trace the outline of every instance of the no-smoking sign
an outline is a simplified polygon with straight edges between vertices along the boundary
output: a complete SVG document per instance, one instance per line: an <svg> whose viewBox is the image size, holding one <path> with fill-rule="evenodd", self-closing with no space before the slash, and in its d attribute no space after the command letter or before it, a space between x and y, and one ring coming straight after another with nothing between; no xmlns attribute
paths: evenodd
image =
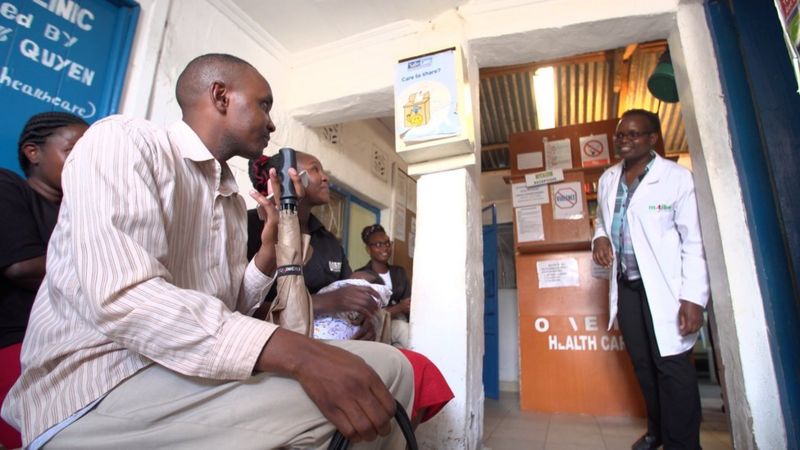
<svg viewBox="0 0 800 450"><path fill-rule="evenodd" d="M589 140L584 144L583 149L584 154L589 157L596 157L600 155L604 152L605 148L602 142L598 140L593 139Z"/></svg>
<svg viewBox="0 0 800 450"><path fill-rule="evenodd" d="M604 134L593 135L580 137L579 144L581 151L581 165L584 167L607 165L610 160L610 155L608 142L608 137Z"/></svg>

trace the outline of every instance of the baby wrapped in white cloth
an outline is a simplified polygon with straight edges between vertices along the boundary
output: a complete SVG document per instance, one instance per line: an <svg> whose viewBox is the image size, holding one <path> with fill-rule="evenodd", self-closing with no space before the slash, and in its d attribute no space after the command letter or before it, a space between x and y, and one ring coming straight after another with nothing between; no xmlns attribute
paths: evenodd
<svg viewBox="0 0 800 450"><path fill-rule="evenodd" d="M355 336L362 324L363 320L361 314L354 311L329 315L330 314L315 315L314 322L314 338L318 339L341 340L350 340ZM391 296L391 289L384 285L371 283L363 279L348 279L336 281L321 289L318 293L326 293L340 288L347 285L365 286L370 287L380 295L380 298L373 298L381 309L386 306ZM381 316L377 315L371 325L380 331L381 323ZM359 276L357 271L353 276ZM369 324L363 324L365 326Z"/></svg>

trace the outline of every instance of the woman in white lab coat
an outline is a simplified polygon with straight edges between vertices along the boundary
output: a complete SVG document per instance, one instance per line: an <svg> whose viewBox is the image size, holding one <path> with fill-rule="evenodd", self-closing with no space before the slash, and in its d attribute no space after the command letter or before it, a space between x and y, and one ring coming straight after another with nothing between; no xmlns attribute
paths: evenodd
<svg viewBox="0 0 800 450"><path fill-rule="evenodd" d="M703 310L708 300L709 284L691 171L657 155L653 149L659 137L660 122L655 114L642 110L630 110L624 114L617 128L614 143L623 161L609 168L600 178L598 193L598 211L593 246L594 262L610 269L609 310L609 326L617 319L645 399L648 412L648 432L633 445L634 449L654 449L663 443L666 449L677 448L699 449L700 404L695 371L689 356L703 322Z"/></svg>

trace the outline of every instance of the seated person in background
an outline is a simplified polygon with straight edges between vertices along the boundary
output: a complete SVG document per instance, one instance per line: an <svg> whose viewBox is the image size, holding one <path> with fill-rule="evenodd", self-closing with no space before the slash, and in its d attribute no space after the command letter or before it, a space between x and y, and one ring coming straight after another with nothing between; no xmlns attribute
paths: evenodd
<svg viewBox="0 0 800 450"><path fill-rule="evenodd" d="M298 205L298 215L302 232L312 231L311 245L313 249L312 257L303 269L306 286L313 295L315 317L351 312L355 311L362 316L365 323L369 324L381 315L380 308L374 298L380 298L379 290L385 293L386 286L364 285L355 280L344 280L342 273L351 274L343 249L336 238L323 227L310 212L309 207L329 202L328 179L319 160L308 154L297 151L297 163L299 171L308 170L309 180L304 197ZM454 396L445 379L434 363L422 354L408 350L400 349L412 366L414 374L414 401L411 416L414 426L431 418L443 408ZM256 190L266 195L267 189L267 174L270 169L278 170L282 164L279 154L271 157L264 156L250 161L250 177ZM252 250L260 236L254 233L260 221L256 210L250 210L248 218L249 235L248 246ZM374 326L362 326L351 339L372 340L379 337ZM373 282L377 273L367 268L357 270L356 274L372 275ZM330 292L322 292L326 285L320 285L320 280L327 280L336 286L330 286ZM361 297L351 298L351 294L365 297L371 308L364 307ZM319 248L315 246L315 238L323 253L326 257L317 254ZM333 255L342 265L331 259ZM266 314L267 306L261 308Z"/></svg>
<svg viewBox="0 0 800 450"><path fill-rule="evenodd" d="M47 245L57 220L62 196L61 173L65 160L72 148L88 127L84 120L71 114L58 112L47 112L34 115L26 123L21 133L18 145L18 157L20 166L28 179L24 180L11 171L0 169L0 255L0 367L0 403L20 374L20 350L34 298L45 274L45 258ZM18 432L9 427L4 421L0 421L0 444L8 448L20 447L21 443Z"/></svg>
<svg viewBox="0 0 800 450"><path fill-rule="evenodd" d="M314 339L328 339L351 340L358 332L360 327L366 325L374 326L376 335L380 335L379 331L382 325L381 316L375 316L371 322L366 324L363 316L355 311L332 314L315 315L314 322ZM365 286L370 287L378 293L379 297L373 298L380 307L384 307L388 302L391 292L389 288L383 285L381 278L376 274L365 271L357 271L352 273L350 279L336 281L318 291L323 294L347 285Z"/></svg>
<svg viewBox="0 0 800 450"><path fill-rule="evenodd" d="M321 162L313 155L297 151L297 170L306 172L308 181L304 197L298 202L297 209L301 232L310 235L311 256L303 268L305 283L312 298L314 315L332 315L353 311L360 313L369 321L380 314L380 309L373 299L379 295L370 287L348 284L324 293L318 291L334 282L349 278L352 272L343 248L335 236L327 230L323 225L311 212L312 207L326 204L330 201L329 181ZM280 170L282 162L280 153L269 157L263 155L250 161L249 175L255 189L266 194L269 169ZM257 209L248 210L248 256L255 253L261 245L261 230L264 222L258 217ZM267 300L253 316L264 318L277 291L273 286L267 296ZM354 339L375 340L373 327L363 327Z"/></svg>
<svg viewBox="0 0 800 450"><path fill-rule="evenodd" d="M364 227L361 234L362 240L366 245L370 260L366 265L357 270L361 271L368 270L375 272L384 280L384 284L390 288L392 292L389 304L385 309L392 317L391 326L392 344L400 348L408 348L409 340L409 325L411 285L404 268L400 266L390 265L389 261L392 256L392 244L383 227L379 224Z"/></svg>
<svg viewBox="0 0 800 450"><path fill-rule="evenodd" d="M275 128L270 116L273 100L270 85L252 65L232 55L206 54L191 61L177 79L176 96L183 118L167 128L141 119L112 116L94 124L76 146L64 169L62 209L48 250L48 271L33 307L22 353L23 372L3 404L2 417L22 430L23 443L31 448L119 449L140 448L320 448L327 445L336 428L353 441L373 441L366 448L404 448L404 438L393 420L396 399L409 408L413 392L411 367L399 352L389 352L385 345L368 342L314 340L249 316L273 282L278 215L276 205L253 193L267 214L259 250L249 264L245 257L246 211L228 160L235 156L254 158L261 154ZM299 193L304 189L296 172L289 173ZM272 185L279 185L273 172Z"/></svg>

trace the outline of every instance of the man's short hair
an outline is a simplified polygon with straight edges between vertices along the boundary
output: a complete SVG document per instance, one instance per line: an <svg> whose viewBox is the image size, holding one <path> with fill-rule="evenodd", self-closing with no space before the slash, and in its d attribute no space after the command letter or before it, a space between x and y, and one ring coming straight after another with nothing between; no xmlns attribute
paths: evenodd
<svg viewBox="0 0 800 450"><path fill-rule="evenodd" d="M205 92L208 86L215 81L226 81L239 70L246 68L255 69L251 64L240 58L229 54L209 53L197 57L190 61L179 76L176 85L176 98L181 109L191 104L201 95Z"/></svg>

